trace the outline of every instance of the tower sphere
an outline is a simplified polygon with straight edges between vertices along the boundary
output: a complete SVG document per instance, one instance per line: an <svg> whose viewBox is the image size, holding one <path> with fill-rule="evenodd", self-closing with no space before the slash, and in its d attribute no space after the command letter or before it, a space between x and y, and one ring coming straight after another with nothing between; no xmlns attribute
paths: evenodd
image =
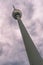
<svg viewBox="0 0 43 65"><path fill-rule="evenodd" d="M22 16L22 14L20 10L18 9L14 9L12 15L16 20L19 16L20 19Z"/></svg>

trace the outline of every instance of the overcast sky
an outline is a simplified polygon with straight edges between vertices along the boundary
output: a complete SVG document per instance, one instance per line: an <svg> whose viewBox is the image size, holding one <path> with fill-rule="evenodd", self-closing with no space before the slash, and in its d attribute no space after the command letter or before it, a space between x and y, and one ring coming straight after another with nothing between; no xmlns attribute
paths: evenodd
<svg viewBox="0 0 43 65"><path fill-rule="evenodd" d="M30 65L29 62L25 49L25 48L21 34L18 24L18 22L14 19L13 19L12 15L13 7L11 6L15 5L14 6L22 11L22 21L26 28L33 41L39 52L42 58L43 58L43 0L0 0L0 65Z"/></svg>

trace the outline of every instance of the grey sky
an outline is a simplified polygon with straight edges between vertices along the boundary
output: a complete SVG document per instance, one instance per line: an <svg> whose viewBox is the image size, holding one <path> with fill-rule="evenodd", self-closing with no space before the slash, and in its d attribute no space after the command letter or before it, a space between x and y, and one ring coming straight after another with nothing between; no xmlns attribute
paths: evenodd
<svg viewBox="0 0 43 65"><path fill-rule="evenodd" d="M0 65L29 65L28 59L26 53L22 38L19 28L17 21L13 19L12 14L13 9L12 6L14 4L16 8L20 9L22 12L22 21L24 24L27 30L31 37L34 42L34 43L36 46L42 58L43 58L43 17L42 19L43 15L43 1L41 0L0 0Z"/></svg>

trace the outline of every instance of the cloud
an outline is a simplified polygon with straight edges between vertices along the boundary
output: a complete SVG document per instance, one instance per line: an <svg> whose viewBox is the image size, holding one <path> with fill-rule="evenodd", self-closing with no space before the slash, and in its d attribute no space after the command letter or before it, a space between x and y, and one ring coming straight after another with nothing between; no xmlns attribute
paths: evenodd
<svg viewBox="0 0 43 65"><path fill-rule="evenodd" d="M4 1L0 1L0 3L1 5L0 5L0 8L1 8L0 12L1 12L0 15L1 18L0 18L0 45L2 46L0 47L0 65L4 65L5 64L6 65L5 63L9 61L10 62L11 61L12 62L12 61L14 62L15 61L16 63L14 63L15 64L17 65L17 62L16 61L18 61L18 64L20 65L20 64L25 65L25 64L28 64L28 60L27 60L27 57L25 52L25 49L23 44L23 40L22 40L21 34L19 29L17 21L14 20L12 17L12 14L11 13L12 13L12 7L11 7L12 6L12 3L10 3L10 1L5 0L5 2ZM20 62L22 61L24 62L23 64L22 63L19 63ZM9 63L9 64L12 64L13 65L13 63ZM2 7L2 4L3 4L3 7ZM27 60L27 62L25 62ZM22 56L24 56L22 57ZM25 57L23 58L23 57ZM11 5L10 5L11 4ZM9 11L8 11L9 10ZM8 63L7 64L8 64ZM24 63L25 63L25 64Z"/></svg>
<svg viewBox="0 0 43 65"><path fill-rule="evenodd" d="M23 62L10 62L3 64L4 65L23 65L25 63Z"/></svg>
<svg viewBox="0 0 43 65"><path fill-rule="evenodd" d="M43 39L43 30L42 32L43 26L43 22L41 21L43 21L42 17L43 15L43 11L42 13L43 9L42 11L43 7L43 6L42 6L40 1L38 0L34 0L30 1L32 0L26 0L28 1L24 0L20 1L22 0L0 0L0 65L12 65L10 64L15 65L29 65L28 59L26 53L24 46L22 37L20 31L17 21L12 17L12 13L13 9L12 5L14 4L16 8L20 9L22 12L22 21L24 24L27 30L34 42L34 43L38 49L40 53L40 54L43 58L43 54L41 50L43 49L43 41L41 40L40 42L40 39Z"/></svg>

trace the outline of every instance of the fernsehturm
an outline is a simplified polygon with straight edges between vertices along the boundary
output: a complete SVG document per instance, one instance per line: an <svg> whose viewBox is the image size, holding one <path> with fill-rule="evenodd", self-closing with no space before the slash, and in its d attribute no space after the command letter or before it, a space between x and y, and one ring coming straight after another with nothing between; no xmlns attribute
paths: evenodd
<svg viewBox="0 0 43 65"><path fill-rule="evenodd" d="M26 50L28 58L29 58L30 64L31 65L43 65L43 60L40 55L32 40L29 35L24 25L25 24L23 24L21 19L22 15L21 11L19 9L15 9L15 8L14 6L14 10L12 14L13 18L17 20L19 25L22 36Z"/></svg>

